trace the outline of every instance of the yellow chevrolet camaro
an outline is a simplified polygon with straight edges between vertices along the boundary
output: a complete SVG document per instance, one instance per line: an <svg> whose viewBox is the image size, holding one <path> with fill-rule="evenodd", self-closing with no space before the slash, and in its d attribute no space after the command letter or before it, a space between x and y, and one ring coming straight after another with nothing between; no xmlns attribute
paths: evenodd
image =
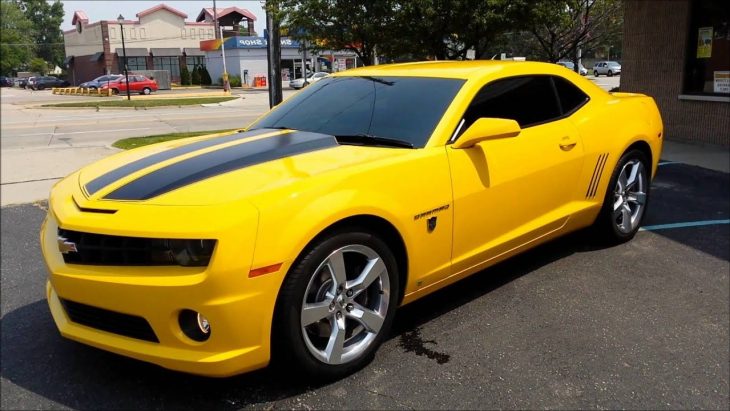
<svg viewBox="0 0 730 411"><path fill-rule="evenodd" d="M226 376L260 368L274 360L318 377L341 377L368 363L388 332L397 308L493 264L565 233L591 226L604 241L620 242L633 238L641 223L662 147L662 120L653 99L639 94L605 92L590 81L553 63L475 61L416 63L359 68L328 77L299 92L240 132L173 141L120 153L86 167L59 182L51 191L48 214L41 231L41 243L48 270L47 298L54 321L63 336L99 348L185 372L213 376Z"/></svg>

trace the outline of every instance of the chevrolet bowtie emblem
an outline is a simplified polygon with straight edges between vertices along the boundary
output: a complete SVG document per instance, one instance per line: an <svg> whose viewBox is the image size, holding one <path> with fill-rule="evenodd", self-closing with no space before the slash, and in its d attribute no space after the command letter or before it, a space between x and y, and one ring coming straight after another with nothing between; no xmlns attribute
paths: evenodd
<svg viewBox="0 0 730 411"><path fill-rule="evenodd" d="M70 252L78 252L77 248L76 243L73 242L61 236L58 236L57 240L59 251L63 254L67 254Z"/></svg>

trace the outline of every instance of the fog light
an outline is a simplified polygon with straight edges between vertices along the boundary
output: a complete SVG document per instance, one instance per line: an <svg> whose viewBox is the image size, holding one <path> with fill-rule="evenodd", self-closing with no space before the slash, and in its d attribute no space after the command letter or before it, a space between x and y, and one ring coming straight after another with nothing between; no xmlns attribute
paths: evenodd
<svg viewBox="0 0 730 411"><path fill-rule="evenodd" d="M210 330L210 325L207 318L201 314L199 312L197 315L197 320L198 326L200 331L205 334L209 334Z"/></svg>
<svg viewBox="0 0 730 411"><path fill-rule="evenodd" d="M183 333L189 338L195 341L203 342L209 338L211 333L211 328L209 320L202 314L192 310L184 309L179 313L179 325Z"/></svg>

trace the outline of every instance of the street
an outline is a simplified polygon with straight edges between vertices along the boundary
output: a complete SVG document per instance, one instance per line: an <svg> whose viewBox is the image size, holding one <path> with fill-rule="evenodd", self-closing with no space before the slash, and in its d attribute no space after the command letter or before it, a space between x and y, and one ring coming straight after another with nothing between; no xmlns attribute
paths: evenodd
<svg viewBox="0 0 730 411"><path fill-rule="evenodd" d="M85 145L108 145L122 138L178 132L242 128L268 110L268 94L264 91L252 91L246 92L239 90L234 94L244 98L215 107L188 106L168 108L133 109L125 108L102 108L99 112L94 108L63 109L41 108L43 104L83 101L90 100L82 96L52 95L50 90L34 91L12 88L2 88L2 137L0 141L2 150L24 148L80 146ZM223 95L220 91L212 91L204 95ZM285 97L293 91L286 90Z"/></svg>
<svg viewBox="0 0 730 411"><path fill-rule="evenodd" d="M398 311L393 330L370 366L347 378L327 385L311 385L280 371L265 370L227 379L208 379L173 372L62 339L54 326L44 298L46 275L38 244L38 230L45 213L45 203L2 208L2 408L150 409L154 408L199 409L301 408L306 409L535 409L539 408L728 409L730 376L729 312L730 226L710 222L730 218L730 174L676 163L660 165L644 227L632 242L609 248L595 246L581 233L565 237L475 275ZM681 223L710 220L706 225L693 226Z"/></svg>
<svg viewBox="0 0 730 411"><path fill-rule="evenodd" d="M90 98L78 96L53 95L50 90L34 91L15 88L1 88L0 116L2 120L0 131L0 146L2 150L0 199L2 205L25 203L45 198L52 185L61 178L89 163L110 155L118 150L110 146L119 139L169 133L208 130L218 130L243 128L268 110L268 94L264 91L251 91L235 90L234 95L242 98L219 105L140 109L120 108L103 108L98 111L94 108L55 109L39 107L44 104L83 101ZM191 93L183 91L161 91L159 96L166 96ZM220 91L198 90L201 95L221 95ZM284 90L284 98L292 94L294 90ZM48 175L49 167L53 172Z"/></svg>

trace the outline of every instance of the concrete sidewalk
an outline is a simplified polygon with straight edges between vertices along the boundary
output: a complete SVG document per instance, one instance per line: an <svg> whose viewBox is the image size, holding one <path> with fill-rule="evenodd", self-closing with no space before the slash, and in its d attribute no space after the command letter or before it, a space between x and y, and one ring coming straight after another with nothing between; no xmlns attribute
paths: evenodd
<svg viewBox="0 0 730 411"><path fill-rule="evenodd" d="M13 204L26 203L47 199L51 186L61 178L84 166L114 153L120 150L106 146L70 146L63 147L4 149L2 152L0 188L0 206ZM665 141L662 156L663 161L684 163L723 172L730 173L730 149L716 146L705 146L669 141Z"/></svg>

